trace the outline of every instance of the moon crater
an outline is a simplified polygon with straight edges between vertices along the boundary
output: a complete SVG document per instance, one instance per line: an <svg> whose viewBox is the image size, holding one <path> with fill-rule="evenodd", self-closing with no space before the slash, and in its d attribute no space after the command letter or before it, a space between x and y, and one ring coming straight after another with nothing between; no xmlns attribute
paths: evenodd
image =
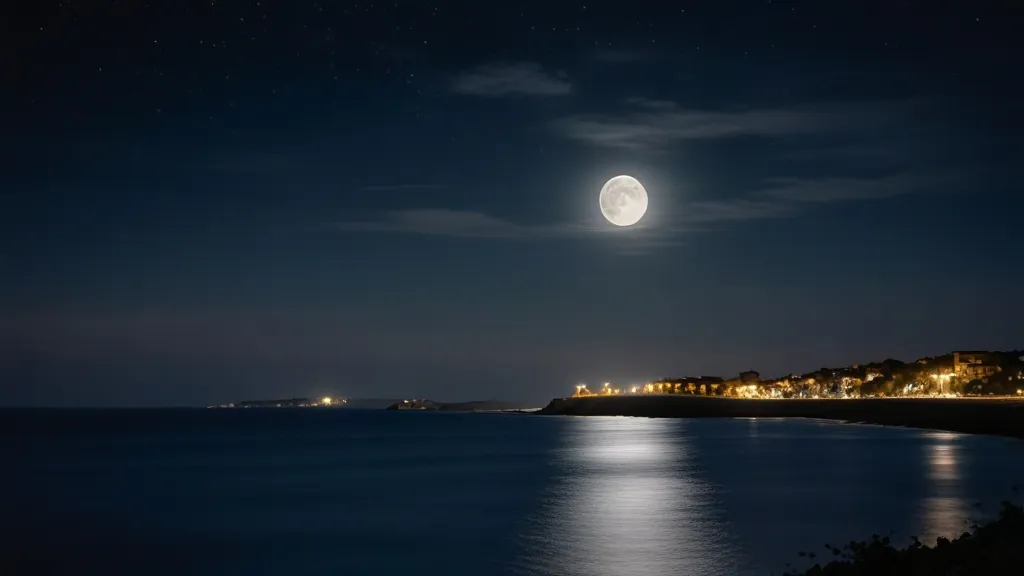
<svg viewBox="0 0 1024 576"><path fill-rule="evenodd" d="M609 222L617 226L623 227L635 225L642 219L648 208L648 196L646 190L638 180L629 175L619 175L607 181L601 189L599 197L600 208L603 215Z"/></svg>

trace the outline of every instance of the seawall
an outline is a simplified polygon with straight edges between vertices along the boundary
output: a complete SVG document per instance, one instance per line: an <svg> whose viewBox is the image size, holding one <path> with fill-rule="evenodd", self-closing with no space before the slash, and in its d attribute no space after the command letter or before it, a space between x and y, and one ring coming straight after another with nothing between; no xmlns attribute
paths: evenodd
<svg viewBox="0 0 1024 576"><path fill-rule="evenodd" d="M536 414L549 415L662 417L672 418L741 417L763 417L812 418L940 430L964 433L993 435L1024 438L1024 400L1010 399L931 399L924 398L825 400L753 400L674 395L639 395L635 396L597 396L554 399Z"/></svg>

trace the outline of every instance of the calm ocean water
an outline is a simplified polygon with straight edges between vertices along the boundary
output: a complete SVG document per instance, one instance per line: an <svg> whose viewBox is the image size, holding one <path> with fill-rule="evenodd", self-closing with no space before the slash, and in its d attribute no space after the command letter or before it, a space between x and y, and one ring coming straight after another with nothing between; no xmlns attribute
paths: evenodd
<svg viewBox="0 0 1024 576"><path fill-rule="evenodd" d="M996 506L1024 476L1024 441L810 421L764 420L676 420L314 410L0 411L2 481L0 574L361 575L699 575L778 574L803 551L893 531L896 540L957 534Z"/></svg>

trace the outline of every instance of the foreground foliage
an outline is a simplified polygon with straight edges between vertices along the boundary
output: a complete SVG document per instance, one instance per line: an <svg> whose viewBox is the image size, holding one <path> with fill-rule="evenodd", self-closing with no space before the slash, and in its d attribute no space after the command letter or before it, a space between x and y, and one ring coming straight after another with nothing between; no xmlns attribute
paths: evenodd
<svg viewBox="0 0 1024 576"><path fill-rule="evenodd" d="M817 564L803 572L786 572L784 576L980 576L1020 575L1024 572L1024 507L1005 501L997 519L984 525L977 526L953 540L939 538L934 547L924 545L915 538L912 544L902 549L893 548L889 538L873 535L870 540L850 543L841 548L825 546L838 559L823 565Z"/></svg>

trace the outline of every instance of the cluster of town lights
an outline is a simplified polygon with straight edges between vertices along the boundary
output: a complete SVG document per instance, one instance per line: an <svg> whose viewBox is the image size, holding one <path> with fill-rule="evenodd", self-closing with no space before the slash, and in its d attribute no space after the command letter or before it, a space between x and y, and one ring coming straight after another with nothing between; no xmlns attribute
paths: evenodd
<svg viewBox="0 0 1024 576"><path fill-rule="evenodd" d="M591 391L585 383L577 384L574 396L597 396L653 394L674 394L685 393L703 395L725 395L733 397L752 399L772 399L788 397L811 398L851 398L862 397L846 382L849 378L835 379L838 388L829 392L798 392L792 389L789 380L752 382L738 379L731 382L722 380L703 382L652 382L641 385L632 385L624 389L616 387L607 382L596 391ZM937 394L934 388L928 396L937 397L961 397L960 393L953 393L951 385L956 377L956 373L948 372L928 374L938 385ZM896 392L898 396L920 394L922 383L911 382ZM870 374L862 381L869 382L879 374ZM1024 389L1015 389L1016 396L1024 396ZM813 385L816 381L812 378L807 378L805 382Z"/></svg>
<svg viewBox="0 0 1024 576"><path fill-rule="evenodd" d="M840 368L826 368L800 375L792 374L778 378L762 379L758 372L751 370L740 372L737 377L699 376L661 379L647 383L627 386L624 390L607 383L594 392L582 383L577 385L574 396L597 396L627 394L682 394L757 399L794 398L955 397L1024 397L1024 356L1019 352L955 351L946 355L922 358L906 363L891 359L863 366L856 364Z"/></svg>
<svg viewBox="0 0 1024 576"><path fill-rule="evenodd" d="M619 388L613 388L610 383L606 382L598 392L592 392L588 389L586 384L578 384L576 387L576 396L602 395L617 395L622 394L622 390ZM633 386L632 390L633 394L637 391L637 387Z"/></svg>
<svg viewBox="0 0 1024 576"><path fill-rule="evenodd" d="M635 385L631 386L625 391L621 388L613 387L610 383L606 382L598 391L591 391L586 384L580 384L576 385L576 392L573 396L619 395L628 394L653 394L679 392L681 389L681 384L665 383L648 383L644 385ZM757 387L756 385L745 386L737 387L737 390L741 390L752 392L756 391Z"/></svg>
<svg viewBox="0 0 1024 576"><path fill-rule="evenodd" d="M630 386L627 393L621 388L614 387L607 382L596 392L590 390L586 384L580 384L576 385L576 396L607 395L638 394L647 394L669 392L673 392L673 385L668 383L649 383L643 386L637 385ZM674 388L678 391L678 385Z"/></svg>

